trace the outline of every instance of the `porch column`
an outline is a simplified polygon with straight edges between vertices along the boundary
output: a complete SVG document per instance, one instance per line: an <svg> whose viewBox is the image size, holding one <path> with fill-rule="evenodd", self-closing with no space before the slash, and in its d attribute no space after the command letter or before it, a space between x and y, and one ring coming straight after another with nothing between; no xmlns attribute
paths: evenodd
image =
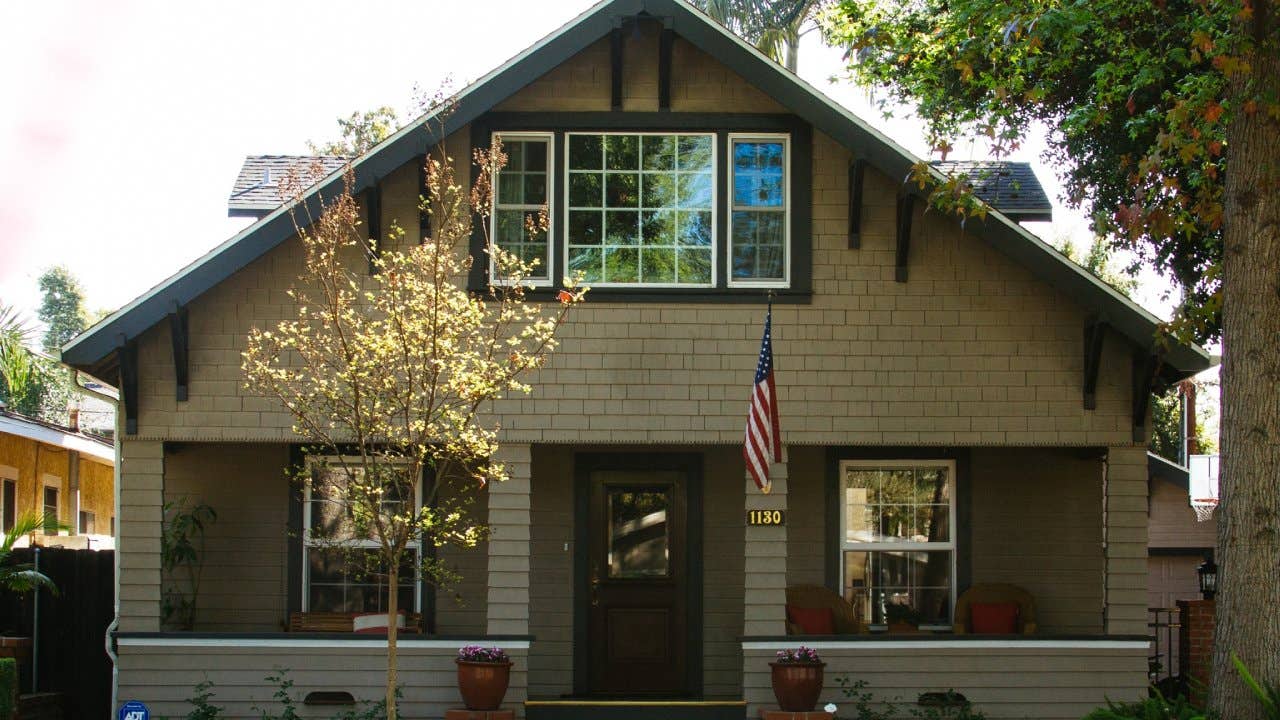
<svg viewBox="0 0 1280 720"><path fill-rule="evenodd" d="M1147 556L1148 528L1147 501L1148 495L1147 456L1145 447L1109 447L1105 504L1106 510L1106 590L1105 629L1108 634L1143 635L1147 634L1147 591L1148 573Z"/></svg>
<svg viewBox="0 0 1280 720"><path fill-rule="evenodd" d="M161 561L160 556L160 542L163 520L164 461L162 442L126 440L121 443L119 503L116 520L118 564L119 632L154 632L160 630Z"/></svg>
<svg viewBox="0 0 1280 720"><path fill-rule="evenodd" d="M505 465L509 478L504 482L491 484L488 490L488 523L490 527L488 556L487 633L493 635L529 635L531 448L530 444L503 444L493 459Z"/></svg>
<svg viewBox="0 0 1280 720"><path fill-rule="evenodd" d="M787 570L787 526L753 526L748 524L745 528L744 623L743 635L748 636L780 636L785 634L785 594ZM787 450L784 446L782 462L771 466L772 492L764 495L755 485L749 474L745 476L745 510L779 510L785 512L787 508L788 479Z"/></svg>

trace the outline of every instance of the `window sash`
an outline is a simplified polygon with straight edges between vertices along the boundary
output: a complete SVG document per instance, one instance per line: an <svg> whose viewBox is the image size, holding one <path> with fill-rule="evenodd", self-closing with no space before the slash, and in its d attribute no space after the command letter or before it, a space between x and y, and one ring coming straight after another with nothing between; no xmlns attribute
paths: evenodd
<svg viewBox="0 0 1280 720"><path fill-rule="evenodd" d="M839 564L839 587L842 594L846 585L844 552L876 553L881 552L948 552L950 556L950 590L949 613L953 624L957 592L957 529L956 463L951 460L845 460L840 463L838 484L839 494L838 504L840 517L838 550L841 558ZM913 542L847 541L848 508L845 497L846 480L849 470L858 468L875 469L898 469L943 468L947 471L947 482L949 513L949 541Z"/></svg>
<svg viewBox="0 0 1280 720"><path fill-rule="evenodd" d="M707 283L675 282L611 282L588 280L590 287L615 288L713 288L717 286L718 256L720 251L718 239L719 215L719 155L715 132L678 131L573 131L564 133L563 163L564 169L562 175L566 190L563 194L565 224L559 233L567 275L570 267L571 249L586 250L599 247L601 254L601 265L603 269L605 249L637 250L637 274L641 273L641 255L645 247L652 247L656 250L671 250L673 256L678 257L681 250L701 250L702 246L682 245L675 239L669 244L646 246L639 234L635 244L620 245L607 243L605 223L608 211L634 211L642 218L644 212L695 213L710 212L709 238L710 274ZM571 169L570 154L573 138L581 136L606 138L617 136L662 137L695 137L706 138L711 142L710 165L709 169L690 172L678 170L645 170L641 158L635 170L610 170L604 162L599 169ZM601 187L601 206L573 206L569 197L569 191L572 175L595 175L605 179L614 175L633 174L642 177L646 175L683 176L708 173L711 185L709 207L681 207L679 202L672 206L644 207L642 187L636 188L640 196L635 207L610 207L607 203L607 188ZM601 237L598 246L571 242L569 217L575 211L592 211L601 213Z"/></svg>
<svg viewBox="0 0 1280 720"><path fill-rule="evenodd" d="M494 245L498 245L499 210L519 211L523 213L547 210L548 223L545 255L537 271L541 275L526 277L524 284L531 287L547 287L553 284L552 256L553 240L555 236L554 208L556 195L555 190L556 171L555 166L555 133L546 132L492 132L490 147L494 146L493 141L500 139L504 146L510 142L542 142L546 145L545 194L545 205L522 203L500 203L499 191L502 170L495 171L492 184L493 200L489 221L489 236ZM509 280L498 276L495 263L488 261L489 280L496 285L509 284Z"/></svg>
<svg viewBox="0 0 1280 720"><path fill-rule="evenodd" d="M305 483L302 502L303 527L301 549L301 590L300 607L303 612L309 611L312 585L310 575L310 551L327 547L354 550L380 548L380 543L376 539L354 538L332 541L312 538L312 483ZM422 604L421 573L422 549L420 541L413 546L414 575L412 579L414 598L412 612L420 612ZM423 482L416 482L414 504L415 510L422 508L422 500ZM340 458L333 456L313 458L319 462L327 462L331 465L336 465ZM364 586L378 583L350 582L343 586ZM410 608L401 608L407 612Z"/></svg>
<svg viewBox="0 0 1280 720"><path fill-rule="evenodd" d="M728 133L727 156L726 160L729 200L726 241L729 264L727 271L729 287L765 287L784 288L790 286L792 245L791 227L792 211L792 162L791 135L787 133ZM733 271L734 245L734 215L741 212L768 214L780 214L782 218L783 236L782 244L783 252L781 277L754 278L736 278ZM783 173L782 184L783 202L781 206L743 205L736 202L736 183L735 148L738 143L754 143L781 143L783 147Z"/></svg>

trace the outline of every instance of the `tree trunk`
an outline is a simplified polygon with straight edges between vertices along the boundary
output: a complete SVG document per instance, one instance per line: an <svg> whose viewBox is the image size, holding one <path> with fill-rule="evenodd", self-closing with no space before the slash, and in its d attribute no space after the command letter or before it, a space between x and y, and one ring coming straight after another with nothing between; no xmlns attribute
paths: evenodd
<svg viewBox="0 0 1280 720"><path fill-rule="evenodd" d="M398 662L397 651L398 629L398 580L399 558L395 558L390 564L388 576L387 629L388 648L387 653L387 673L385 703L386 707L386 720L397 720L398 714L396 704L396 691L398 683Z"/></svg>
<svg viewBox="0 0 1280 720"><path fill-rule="evenodd" d="M1249 22L1241 29L1263 42L1252 55L1252 73L1233 83L1231 105L1234 115L1228 133L1222 281L1223 293L1222 458L1218 515L1219 578L1209 706L1222 717L1240 720L1263 719L1263 708L1239 679L1230 657L1237 654L1261 682L1280 683L1280 127L1268 115L1268 105L1280 97L1280 63L1274 39L1277 29L1272 1L1254 2L1255 17L1263 26ZM1244 101L1258 97L1256 113L1241 112Z"/></svg>

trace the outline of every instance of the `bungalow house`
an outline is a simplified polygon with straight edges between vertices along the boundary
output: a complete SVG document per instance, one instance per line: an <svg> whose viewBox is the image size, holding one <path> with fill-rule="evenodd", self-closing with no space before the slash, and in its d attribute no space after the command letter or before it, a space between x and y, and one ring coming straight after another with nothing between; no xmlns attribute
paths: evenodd
<svg viewBox="0 0 1280 720"><path fill-rule="evenodd" d="M690 7L674 0L608 0L459 93L450 115L421 118L353 161L355 184L378 236L396 220L414 243L431 221L418 215L421 157L440 142L458 159L500 135L514 158L498 214L548 202L552 226L548 236L502 238L545 261L535 297L553 303L558 277L582 269L594 289L564 329L562 348L534 380L535 392L496 405L510 481L489 488L481 506L493 533L482 550L445 556L461 573L460 602L422 585L404 588L426 632L401 640L405 716L437 717L458 701L451 659L462 643L499 644L516 658L508 706L529 718L610 717L629 701L682 702L681 716L746 718L772 702L768 663L777 650L804 643L821 651L829 673L866 681L876 695L913 702L921 692L955 688L994 718L1077 718L1105 700L1139 696L1147 682L1147 433L1151 390L1209 366L1202 349L1154 342L1159 320L1069 261L1000 210L960 227L901 182L918 159ZM299 697L323 690L376 699L382 679L383 641L368 635L303 632L305 613L377 609L377 591L318 563L306 541L304 499L284 476L301 443L282 408L245 390L239 364L247 333L295 312L286 293L302 264L289 210L268 202L253 224L67 345L62 360L87 373L118 381L122 391L117 663L119 700L139 699L159 715L180 715L193 686L208 677L231 718L252 717L271 692L260 679L276 668L289 668ZM178 497L198 498L219 512L207 538L204 584L194 632L160 630L162 505ZM784 447L771 494L761 494L745 472L741 441L768 293L773 294L773 337ZM1032 600L1007 618L1014 633L974 635L966 592L1014 584ZM803 597L836 598L849 624L829 628L787 620ZM343 182L334 172L302 200L312 209ZM480 291L488 279L481 261L471 284ZM822 701L844 701L831 681Z"/></svg>
<svg viewBox="0 0 1280 720"><path fill-rule="evenodd" d="M0 532L8 533L23 514L34 513L57 519L59 527L50 527L39 534L18 540L17 545L57 546L84 549L112 549L115 532L114 467L115 455L111 442L73 427L46 422L7 410L0 403Z"/></svg>

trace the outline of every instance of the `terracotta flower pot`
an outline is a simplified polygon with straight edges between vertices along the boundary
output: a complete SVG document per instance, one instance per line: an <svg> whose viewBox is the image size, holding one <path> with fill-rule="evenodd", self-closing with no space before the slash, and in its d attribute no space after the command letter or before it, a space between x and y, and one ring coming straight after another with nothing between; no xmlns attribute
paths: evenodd
<svg viewBox="0 0 1280 720"><path fill-rule="evenodd" d="M772 671L772 689L781 710L788 712L808 712L814 710L823 686L823 676L825 663L808 664L788 663L770 663Z"/></svg>
<svg viewBox="0 0 1280 720"><path fill-rule="evenodd" d="M483 711L498 709L503 701L509 682L511 662L499 663L473 662L461 660L455 660L457 667L458 687L464 703L467 709Z"/></svg>

